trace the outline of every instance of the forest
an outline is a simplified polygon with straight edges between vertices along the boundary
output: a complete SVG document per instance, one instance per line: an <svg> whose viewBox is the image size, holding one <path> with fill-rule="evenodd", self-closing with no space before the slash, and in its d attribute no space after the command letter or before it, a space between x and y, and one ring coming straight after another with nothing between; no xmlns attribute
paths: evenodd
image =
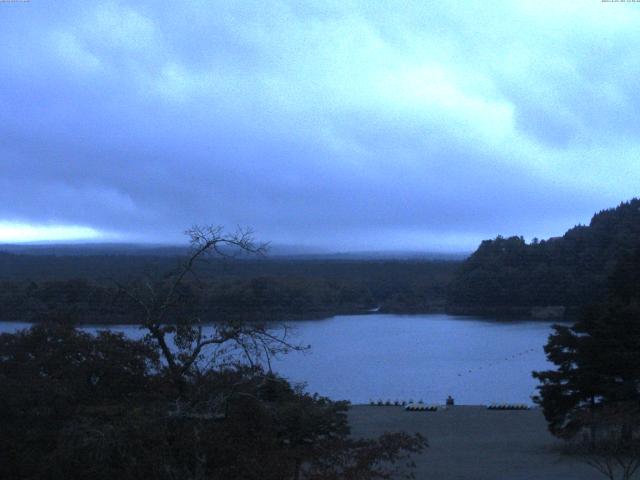
<svg viewBox="0 0 640 480"><path fill-rule="evenodd" d="M321 318L338 314L356 314L374 310L383 313L421 313L446 312L455 314L531 316L534 311L552 307L552 316L574 318L584 306L605 297L607 281L618 259L633 252L640 241L640 199L633 199L614 208L595 213L589 225L575 226L560 237L528 242L521 236L503 237L483 241L475 252L463 261L451 259L405 259L272 257L210 258L199 265L199 274L184 281L179 304L183 314L196 314L207 322L227 318L243 320L285 320ZM5 320L37 321L60 318L82 323L135 323L129 298L122 295L123 287L137 277L155 281L180 266L180 250L141 252L137 255L120 252L82 253L72 249L68 254L33 254L21 252L0 252L0 318Z"/></svg>
<svg viewBox="0 0 640 480"><path fill-rule="evenodd" d="M499 236L493 240L483 241L479 247L460 267L449 286L447 297L447 309L454 313L487 313L491 314L509 312L517 313L530 312L532 307L560 306L566 309L567 316L572 316L589 304L603 299L607 291L607 280L615 267L618 259L632 254L640 243L640 200L635 198L614 208L601 211L594 215L589 225L579 225L567 231L563 236L542 240L534 239L528 244L521 235L507 238Z"/></svg>
<svg viewBox="0 0 640 480"><path fill-rule="evenodd" d="M210 258L200 263L197 275L186 279L180 291L180 301L176 303L183 314L197 315L207 321L232 318L242 320L283 320L320 318L338 314L363 313L373 309L389 313L420 313L444 310L447 286L460 262L448 260L358 260L271 258L267 255L263 258L221 259ZM136 323L130 299L122 295L123 287L139 277L156 281L179 266L180 257L161 255L39 255L0 253L0 316L3 320L32 321L63 318L78 323Z"/></svg>

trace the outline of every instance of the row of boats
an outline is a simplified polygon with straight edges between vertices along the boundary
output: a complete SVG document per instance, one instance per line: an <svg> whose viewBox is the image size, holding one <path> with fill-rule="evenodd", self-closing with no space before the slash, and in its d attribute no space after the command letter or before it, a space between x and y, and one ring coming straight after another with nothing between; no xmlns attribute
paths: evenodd
<svg viewBox="0 0 640 480"><path fill-rule="evenodd" d="M412 402L398 401L384 401L386 402L381 401L375 402L371 401L369 405L376 406L400 406L409 411L427 411L432 412L437 410L450 408L453 404L445 405L447 406L440 405L426 404L421 401L416 403ZM531 406L524 404L500 403L494 403L485 407L489 410L529 410Z"/></svg>

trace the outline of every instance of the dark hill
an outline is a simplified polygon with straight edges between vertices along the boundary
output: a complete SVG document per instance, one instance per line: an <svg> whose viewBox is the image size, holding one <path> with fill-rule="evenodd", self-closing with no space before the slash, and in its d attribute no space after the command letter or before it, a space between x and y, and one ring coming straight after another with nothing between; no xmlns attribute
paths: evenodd
<svg viewBox="0 0 640 480"><path fill-rule="evenodd" d="M564 306L569 314L605 296L607 280L619 259L633 253L640 245L640 199L635 198L612 209L604 210L594 215L588 226L579 225L569 230L561 237L527 243L520 237L504 238L500 236L493 240L483 241L477 250L462 264L449 287L447 301L450 311L454 313L503 313L526 314L531 313L533 307Z"/></svg>

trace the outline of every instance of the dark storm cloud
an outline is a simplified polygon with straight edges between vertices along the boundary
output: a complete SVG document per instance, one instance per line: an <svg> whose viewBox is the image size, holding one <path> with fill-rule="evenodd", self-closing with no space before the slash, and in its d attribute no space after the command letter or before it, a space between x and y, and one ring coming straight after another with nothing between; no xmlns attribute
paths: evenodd
<svg viewBox="0 0 640 480"><path fill-rule="evenodd" d="M82 226L105 238L180 241L180 231L194 223L247 224L272 241L358 249L385 248L472 248L480 239L498 234L555 235L594 212L635 194L639 178L637 121L638 92L633 87L640 61L632 52L640 10L605 4L573 6L565 2L518 3L423 6L423 2L373 5L368 2L307 3L303 2L228 2L214 7L208 2L165 3L81 2L58 5L37 3L0 5L0 78L0 234L14 224Z"/></svg>

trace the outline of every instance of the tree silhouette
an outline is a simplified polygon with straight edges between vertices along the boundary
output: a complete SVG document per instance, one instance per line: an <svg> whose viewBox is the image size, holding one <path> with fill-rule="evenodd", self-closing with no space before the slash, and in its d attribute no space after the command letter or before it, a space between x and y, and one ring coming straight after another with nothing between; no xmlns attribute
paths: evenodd
<svg viewBox="0 0 640 480"><path fill-rule="evenodd" d="M640 250L634 254L621 257L610 281L610 291L606 303L588 308L577 323L572 326L555 326L555 333L551 335L545 349L548 359L557 366L556 370L533 373L534 377L540 380L539 395L536 400L542 407L551 432L561 437L572 438L579 432L588 429L593 444L597 443L599 432L609 437L616 432L623 443L630 443L633 439L633 434L640 424L640 274Z"/></svg>

